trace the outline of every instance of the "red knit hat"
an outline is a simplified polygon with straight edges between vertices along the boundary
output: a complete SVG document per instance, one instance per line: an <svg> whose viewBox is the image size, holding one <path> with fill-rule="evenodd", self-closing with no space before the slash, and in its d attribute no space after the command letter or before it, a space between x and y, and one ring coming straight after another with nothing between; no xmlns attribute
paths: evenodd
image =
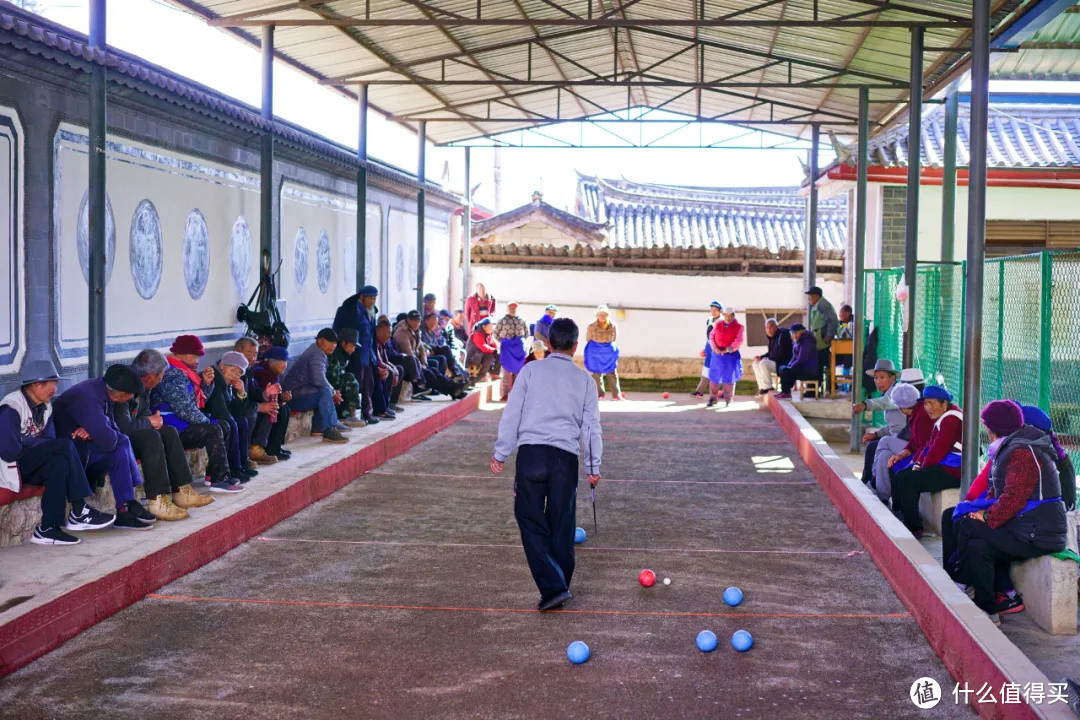
<svg viewBox="0 0 1080 720"><path fill-rule="evenodd" d="M999 400L988 403L982 411L981 418L983 423L989 431L1000 437L1006 437L1021 428L1024 424L1023 411L1017 403L1011 400Z"/></svg>
<svg viewBox="0 0 1080 720"><path fill-rule="evenodd" d="M170 348L170 352L174 354L181 355L187 354L201 356L205 356L203 345L198 337L194 335L181 335L176 338Z"/></svg>

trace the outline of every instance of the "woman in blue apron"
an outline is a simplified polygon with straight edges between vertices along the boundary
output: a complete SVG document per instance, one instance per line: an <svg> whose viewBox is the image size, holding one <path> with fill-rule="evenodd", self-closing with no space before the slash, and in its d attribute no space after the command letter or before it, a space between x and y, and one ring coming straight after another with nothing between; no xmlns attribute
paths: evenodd
<svg viewBox="0 0 1080 720"><path fill-rule="evenodd" d="M610 312L606 305L602 305L597 308L597 320L587 327L587 341L584 351L584 368L591 373L596 384L599 399L604 399L606 383L610 382L613 400L621 400L626 399L621 391L617 370L619 355L617 343L617 325L610 320Z"/></svg>
<svg viewBox="0 0 1080 720"><path fill-rule="evenodd" d="M744 327L736 320L734 310L730 308L725 308L721 311L723 319L715 325L709 342L713 353L709 368L710 398L706 407L714 407L719 399L725 399L725 406L730 405L734 392L735 385L742 375L742 362L739 350L744 341Z"/></svg>
<svg viewBox="0 0 1080 720"><path fill-rule="evenodd" d="M499 354L500 362L503 370L500 382L500 389L501 401L505 402L508 398L517 375L524 365L528 352L526 346L526 339L530 333L528 327L523 319L517 316L518 302L512 302L507 304L507 314L496 324L494 335L500 346Z"/></svg>
<svg viewBox="0 0 1080 720"><path fill-rule="evenodd" d="M696 389L690 393L691 397L704 397L704 393L709 389L709 370L712 358L711 337L714 326L720 317L722 306L719 301L714 300L710 305L711 316L706 322L706 340L704 348L701 355L703 359L703 365L701 371L701 379Z"/></svg>

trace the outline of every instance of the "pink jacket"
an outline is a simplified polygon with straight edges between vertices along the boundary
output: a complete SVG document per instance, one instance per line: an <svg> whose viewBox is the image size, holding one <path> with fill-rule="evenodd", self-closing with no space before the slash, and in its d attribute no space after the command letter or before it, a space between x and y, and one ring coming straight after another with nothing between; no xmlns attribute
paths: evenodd
<svg viewBox="0 0 1080 720"><path fill-rule="evenodd" d="M495 312L496 306L496 300L490 293L484 301L475 293L466 299L464 307L464 312L466 323L466 332L472 333L476 323L486 317L492 316Z"/></svg>

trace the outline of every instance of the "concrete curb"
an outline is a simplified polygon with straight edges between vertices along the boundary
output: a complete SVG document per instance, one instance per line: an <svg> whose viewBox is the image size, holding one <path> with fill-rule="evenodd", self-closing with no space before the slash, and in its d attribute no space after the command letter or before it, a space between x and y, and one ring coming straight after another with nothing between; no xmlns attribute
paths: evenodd
<svg viewBox="0 0 1080 720"><path fill-rule="evenodd" d="M206 564L293 514L345 486L362 474L402 453L479 408L482 394L476 391L467 397L399 432L379 440L268 497L98 580L82 586L11 621L0 628L0 677L5 676L52 650L76 635L178 578Z"/></svg>
<svg viewBox="0 0 1080 720"><path fill-rule="evenodd" d="M914 617L933 648L957 682L977 692L986 684L991 687L995 698L1000 698L1003 684L1050 683L1048 679L957 587L937 562L877 498L875 494L850 472L843 461L789 402L778 400L769 395L765 402L855 536L865 548L895 592ZM981 717L1008 720L1038 718L1061 720L1075 717L1067 705L1060 702L1050 705L972 703ZM953 702L951 688L942 688L944 702Z"/></svg>

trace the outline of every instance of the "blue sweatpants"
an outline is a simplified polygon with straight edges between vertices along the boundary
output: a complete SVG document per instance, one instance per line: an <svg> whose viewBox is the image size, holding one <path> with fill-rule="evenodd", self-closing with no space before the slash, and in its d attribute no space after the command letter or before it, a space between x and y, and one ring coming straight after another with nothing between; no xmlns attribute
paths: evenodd
<svg viewBox="0 0 1080 720"><path fill-rule="evenodd" d="M102 450L94 442L76 441L85 444L82 450L87 460L86 472L88 476L95 477L102 473L108 473L117 507L121 507L135 498L133 486L143 484L128 436L120 435L116 448L109 452Z"/></svg>

